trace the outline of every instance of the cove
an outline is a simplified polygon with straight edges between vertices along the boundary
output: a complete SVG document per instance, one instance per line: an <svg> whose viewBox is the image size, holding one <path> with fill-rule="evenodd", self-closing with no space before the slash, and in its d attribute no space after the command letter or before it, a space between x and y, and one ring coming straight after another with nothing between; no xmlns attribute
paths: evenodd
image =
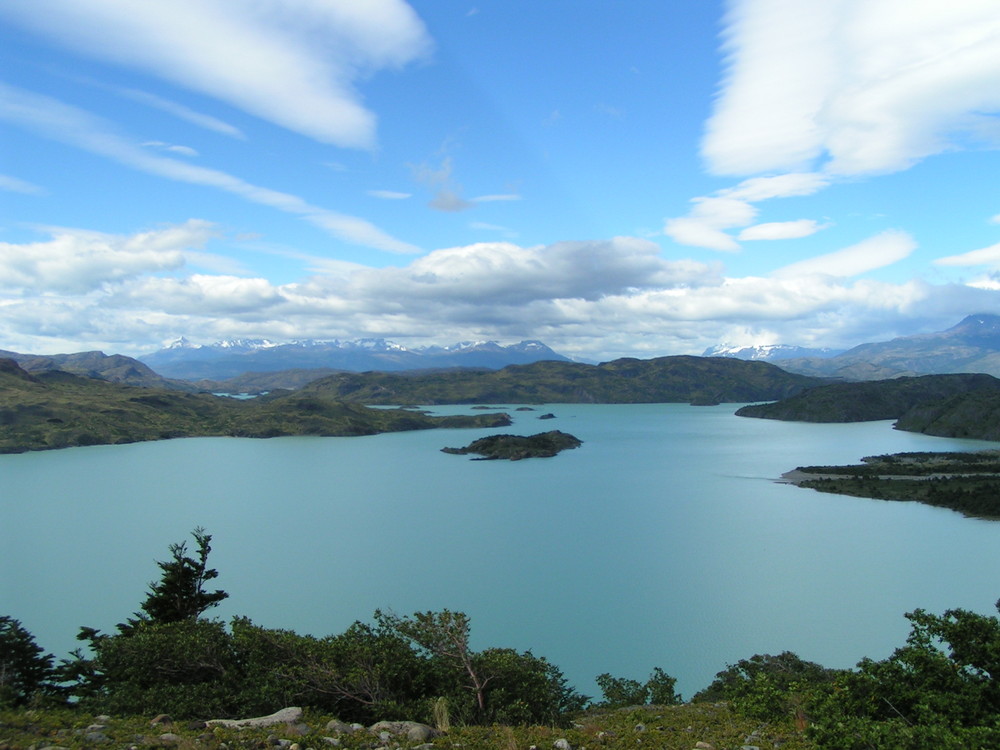
<svg viewBox="0 0 1000 750"><path fill-rule="evenodd" d="M866 455L906 451L976 450L996 445L894 431L889 422L825 425L737 418L734 405L546 405L524 413L511 406L514 426L492 430L436 430L351 438L189 439L0 456L0 612L19 619L43 648L60 656L72 650L81 624L109 630L136 611L169 546L200 525L213 535L212 564L230 598L211 613L222 619L244 614L258 624L321 636L338 632L381 607L403 614L447 607L471 615L474 647L509 646L549 658L582 693L599 695L592 678L603 672L644 680L655 665L674 675L685 698L702 688L727 664L752 655L788 650L829 667L850 667L863 657L884 658L907 636L904 612L920 607L936 612L959 606L990 614L1000 593L1000 524L926 506L826 495L774 481L797 465L851 463ZM527 435L552 429L570 432L584 444L549 460L475 461L439 450L505 431ZM435 407L435 413L471 413L468 407Z"/></svg>

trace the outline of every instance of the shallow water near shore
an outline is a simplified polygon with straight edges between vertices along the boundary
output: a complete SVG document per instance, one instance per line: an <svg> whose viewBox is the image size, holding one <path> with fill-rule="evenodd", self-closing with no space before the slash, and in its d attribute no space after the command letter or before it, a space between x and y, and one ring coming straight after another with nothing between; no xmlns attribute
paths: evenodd
<svg viewBox="0 0 1000 750"><path fill-rule="evenodd" d="M793 652L831 667L851 666L864 655L880 659L902 644L908 629L903 613L918 607L936 611L959 606L990 614L1000 593L1000 525L936 508L823 494L776 482L782 473L799 465L857 462L862 456L903 451L977 450L997 445L892 431L890 422L820 425L737 418L734 405L550 405L512 414L514 426L491 430L435 430L359 438L191 439L0 456L0 613L18 618L44 649L62 656L80 644L73 638L82 624L108 631L136 611L169 546L200 525L213 535L212 565L230 598L212 613L222 619L244 614L259 624L320 636L341 631L381 607L401 613L446 608L470 614L475 648L502 646L532 651L558 665L577 689L595 695L594 676L603 672L644 680L655 665L678 678L678 689L688 698L728 664L757 653ZM554 428L574 434L584 445L549 459L478 461L439 452L496 433L532 434ZM435 407L435 413L471 413L468 407Z"/></svg>

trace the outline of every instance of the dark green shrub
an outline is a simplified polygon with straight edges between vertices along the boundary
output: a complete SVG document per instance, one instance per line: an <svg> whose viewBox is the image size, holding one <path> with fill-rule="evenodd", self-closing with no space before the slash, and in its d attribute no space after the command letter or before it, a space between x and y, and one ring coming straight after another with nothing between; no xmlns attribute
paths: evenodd
<svg viewBox="0 0 1000 750"><path fill-rule="evenodd" d="M24 628L19 621L7 616L0 616L0 707L22 706L45 695L52 695L54 691L53 678L53 657L45 652L36 643L33 635Z"/></svg>
<svg viewBox="0 0 1000 750"><path fill-rule="evenodd" d="M819 687L830 683L838 673L813 662L803 660L791 651L775 655L756 655L740 661L717 674L715 680L706 688L695 695L692 700L709 702L729 701L739 713L765 721L771 721L794 716L802 720L811 697Z"/></svg>
<svg viewBox="0 0 1000 750"><path fill-rule="evenodd" d="M605 672L595 679L605 698L600 705L609 708L617 708L650 704L665 705L673 705L681 702L681 697L674 690L676 679L667 675L661 668L655 667L645 684L630 678L616 678Z"/></svg>
<svg viewBox="0 0 1000 750"><path fill-rule="evenodd" d="M105 635L85 629L81 635L88 639L93 656L87 659L79 657L75 666L78 682L73 691L84 707L109 713L128 714L165 712L178 717L208 718L229 716L235 708L233 697L238 686L238 665L230 637L221 622L192 619L171 623L139 623L129 628L127 634Z"/></svg>
<svg viewBox="0 0 1000 750"><path fill-rule="evenodd" d="M565 722L567 715L582 710L589 699L569 687L561 671L542 657L536 657L530 651L521 653L509 648L493 648L477 653L474 659L475 668L485 679L485 713L481 722L514 725L540 724L545 725L559 725Z"/></svg>
<svg viewBox="0 0 1000 750"><path fill-rule="evenodd" d="M816 705L811 733L821 746L848 750L872 747L891 747L906 750L1000 746L1000 691L996 682L1000 672L1000 619L954 608L937 617L919 609L906 615L912 626L906 644L883 661L863 660L855 671L842 674Z"/></svg>

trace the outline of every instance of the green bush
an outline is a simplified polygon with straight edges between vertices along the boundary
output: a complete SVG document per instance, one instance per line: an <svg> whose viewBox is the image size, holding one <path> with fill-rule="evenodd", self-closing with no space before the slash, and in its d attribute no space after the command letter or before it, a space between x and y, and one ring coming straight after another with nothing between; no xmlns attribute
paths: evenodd
<svg viewBox="0 0 1000 750"><path fill-rule="evenodd" d="M1000 690L996 681L1000 673L1000 620L957 608L936 616L919 609L906 615L912 626L905 645L883 661L863 660L856 670L842 674L817 704L811 733L820 746L849 750L873 747L890 747L909 750L1000 746Z"/></svg>
<svg viewBox="0 0 1000 750"><path fill-rule="evenodd" d="M230 636L221 622L192 619L173 623L155 623L141 622L130 628L127 634L106 635L85 629L81 635L89 640L92 657L79 656L70 669L78 676L73 692L83 707L96 711L121 714L164 713L182 717L209 718L230 715L235 707L233 697L239 684L236 680L238 666Z"/></svg>
<svg viewBox="0 0 1000 750"><path fill-rule="evenodd" d="M53 657L36 644L33 635L24 628L19 621L9 616L0 616L0 708L20 706L54 693L53 676Z"/></svg>
<svg viewBox="0 0 1000 750"><path fill-rule="evenodd" d="M812 697L821 687L832 682L838 672L802 659L792 652L783 652L777 655L760 654L741 660L718 673L712 683L693 697L693 701L728 701L742 714L765 721L770 721L794 716L803 720Z"/></svg>
<svg viewBox="0 0 1000 750"><path fill-rule="evenodd" d="M597 676L596 681L605 699L600 705L609 708L618 708L651 704L656 705L674 705L680 703L682 699L674 690L676 679L667 675L660 667L655 667L645 684L630 678L616 678L607 673Z"/></svg>

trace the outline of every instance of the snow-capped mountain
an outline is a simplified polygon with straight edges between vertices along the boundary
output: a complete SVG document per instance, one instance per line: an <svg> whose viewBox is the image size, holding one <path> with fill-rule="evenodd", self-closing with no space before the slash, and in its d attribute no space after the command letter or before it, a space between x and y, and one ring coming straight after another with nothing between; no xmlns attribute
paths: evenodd
<svg viewBox="0 0 1000 750"><path fill-rule="evenodd" d="M469 341L443 346L408 347L382 338L364 338L347 341L333 340L302 340L280 343L264 339L234 339L207 345L194 344L183 337L167 344L159 351L141 358L143 362L163 376L191 380L218 380L237 376L249 372L272 372L290 369L321 369L359 371L377 370L386 371L457 367L477 367L497 369L513 364L524 364L541 360L569 360L538 341L524 341L509 345L502 345L495 341Z"/></svg>
<svg viewBox="0 0 1000 750"><path fill-rule="evenodd" d="M776 361L795 358L806 357L826 358L835 356L842 351L825 348L819 349L780 344L740 345L722 344L707 348L702 356L711 357L726 357L747 360Z"/></svg>

